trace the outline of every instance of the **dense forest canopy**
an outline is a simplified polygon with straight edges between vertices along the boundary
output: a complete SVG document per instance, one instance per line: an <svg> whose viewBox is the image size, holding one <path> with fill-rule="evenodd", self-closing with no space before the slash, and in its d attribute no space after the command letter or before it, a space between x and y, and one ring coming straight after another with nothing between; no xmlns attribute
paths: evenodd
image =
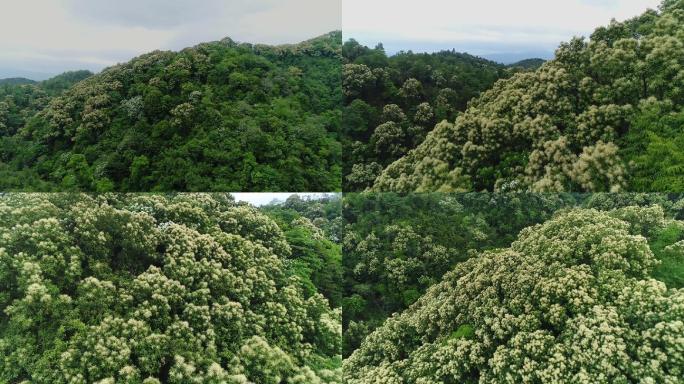
<svg viewBox="0 0 684 384"><path fill-rule="evenodd" d="M650 10L637 17L622 22L612 21L609 25L596 29L589 39L576 38L560 45L554 58L535 71L523 72L499 81L489 90L473 100L463 114L437 124L418 147L387 167L374 182L373 190L417 191L499 190L504 191L684 191L684 90L684 0L666 0L658 11Z"/></svg>
<svg viewBox="0 0 684 384"><path fill-rule="evenodd" d="M444 51L430 54L424 53L402 52L388 57L381 43L371 50L352 39L345 42L342 48L343 64L342 86L345 99L342 126L344 152L344 190L359 191L371 185L382 169L420 144L436 122L446 119L453 120L465 108L468 101L490 87L498 79L509 76L511 72L500 64L466 54L453 51Z"/></svg>
<svg viewBox="0 0 684 384"><path fill-rule="evenodd" d="M454 267L482 251L508 247L513 243L524 228L547 221L563 210L582 208L609 211L635 206L661 208L668 219L684 220L684 200L680 195L648 194L573 194L433 193L427 194L360 193L344 195L345 236L344 241L344 297L343 302L344 356L348 356L361 345L364 338L393 314L407 309ZM684 263L679 254L670 251L670 245L684 239L684 227L674 220L672 225L652 226L649 244L660 263L651 274L671 288L684 288Z"/></svg>
<svg viewBox="0 0 684 384"><path fill-rule="evenodd" d="M31 117L48 106L52 97L58 96L75 84L93 75L90 71L75 71L64 73L47 80L40 82L24 79L0 79L0 137L10 136L16 133L26 122Z"/></svg>
<svg viewBox="0 0 684 384"><path fill-rule="evenodd" d="M342 149L338 138L342 105L341 78L341 32L337 31L299 44L278 46L253 45L229 40L201 44L178 52L156 51L115 66L77 83L59 95L36 101L33 93L49 93L62 85L50 81L36 85L0 86L0 187L4 190L165 191L340 191Z"/></svg>
<svg viewBox="0 0 684 384"><path fill-rule="evenodd" d="M344 363L345 380L350 384L373 383L437 384L446 383L679 383L684 375L684 261L684 222L673 217L673 213L681 217L682 202L658 196L664 207L648 197L604 195L585 199L582 204L608 209L578 208L563 209L545 222L524 229L508 247L474 251L469 259L458 264L405 311L391 317L365 339L361 345ZM664 255L678 261L679 280L659 275L658 269ZM655 203L637 207L629 202Z"/></svg>
<svg viewBox="0 0 684 384"><path fill-rule="evenodd" d="M574 204L575 198L569 195L499 195L472 193L466 194L423 194L361 193L345 195L344 217L346 223L343 264L345 273L344 288L344 354L348 355L359 346L362 339L394 312L402 311L412 304L456 264L468 259L473 251L509 246L522 228L545 221L558 209Z"/></svg>
<svg viewBox="0 0 684 384"><path fill-rule="evenodd" d="M302 273L299 246L286 232L300 229L303 237L310 236L307 263L318 250L335 251L327 239L310 234L325 233L300 216L290 221L285 233L274 220L250 205L236 204L228 194L121 195L103 194L92 196L77 194L7 194L0 196L0 382L15 383L242 383L270 384L289 383L341 383L341 308L334 309Z"/></svg>
<svg viewBox="0 0 684 384"><path fill-rule="evenodd" d="M292 250L289 260L290 266L308 287L312 292L317 291L327 298L333 307L340 307L342 299L342 249L340 244L343 228L341 193L321 197L303 198L298 195L291 195L285 202L272 204L263 207L259 210L272 218L281 229Z"/></svg>

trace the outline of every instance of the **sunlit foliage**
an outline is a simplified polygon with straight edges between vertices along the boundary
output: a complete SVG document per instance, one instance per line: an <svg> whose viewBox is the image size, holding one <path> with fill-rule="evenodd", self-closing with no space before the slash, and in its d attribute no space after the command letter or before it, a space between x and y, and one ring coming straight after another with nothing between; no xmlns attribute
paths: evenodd
<svg viewBox="0 0 684 384"><path fill-rule="evenodd" d="M7 194L0 197L0 382L63 383L307 383L340 383L341 310L332 308L323 296L306 285L289 265L295 251L278 224L251 206L235 204L228 195L147 195Z"/></svg>
<svg viewBox="0 0 684 384"><path fill-rule="evenodd" d="M655 254L655 240L682 263L681 233L684 223L668 217L660 205L646 207L628 206L606 211L582 208L561 211L546 222L524 229L510 247L480 252L458 265L407 310L390 318L364 341L360 348L345 361L344 372L348 383L416 383L427 384L450 383L586 383L609 382L678 383L684 375L684 289L667 285L657 279L654 270L661 262ZM663 236L663 230L680 233Z"/></svg>
<svg viewBox="0 0 684 384"><path fill-rule="evenodd" d="M683 191L684 187L682 112L684 104L684 2L677 0L664 2L659 11L650 10L635 18L622 22L612 21L609 25L596 29L589 39L575 38L559 46L554 59L532 72L523 72L498 82L491 89L472 101L463 115L437 124L420 146L386 168L374 182L373 190L405 191L514 190L553 192L562 191Z"/></svg>

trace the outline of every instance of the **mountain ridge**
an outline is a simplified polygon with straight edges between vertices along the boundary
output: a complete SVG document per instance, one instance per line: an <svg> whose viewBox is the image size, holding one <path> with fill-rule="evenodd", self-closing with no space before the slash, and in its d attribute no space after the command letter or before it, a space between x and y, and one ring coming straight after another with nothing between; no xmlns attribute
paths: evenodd
<svg viewBox="0 0 684 384"><path fill-rule="evenodd" d="M7 78L4 78L0 79L0 85L18 85L29 84L33 84L37 83L37 81L23 77L11 77Z"/></svg>
<svg viewBox="0 0 684 384"><path fill-rule="evenodd" d="M23 115L23 124L3 136L4 145L0 146L0 171L5 189L58 190L69 189L107 191L187 190L252 191L292 190L301 191L339 191L340 147L337 138L341 103L339 54L342 32L334 31L293 45L275 47L223 40L198 44L176 52L156 50L104 69L99 73L84 79L50 101L47 107L34 115Z"/></svg>

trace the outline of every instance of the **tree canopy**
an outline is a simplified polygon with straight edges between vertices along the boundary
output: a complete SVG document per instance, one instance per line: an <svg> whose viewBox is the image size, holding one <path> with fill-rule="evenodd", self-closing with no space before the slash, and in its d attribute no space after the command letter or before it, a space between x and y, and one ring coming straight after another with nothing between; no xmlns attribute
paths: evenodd
<svg viewBox="0 0 684 384"><path fill-rule="evenodd" d="M270 204L259 209L274 220L282 230L284 235L292 250L291 255L288 259L290 266L308 287L312 291L317 291L327 298L333 307L340 307L342 298L342 248L340 244L343 227L341 197L340 193L310 199L302 198L297 195L290 196L284 203Z"/></svg>
<svg viewBox="0 0 684 384"><path fill-rule="evenodd" d="M509 76L511 72L503 65L463 53L444 51L431 54L402 52L388 57L381 43L372 49L364 46L352 39L345 42L342 48L343 59L342 86L345 99L342 122L344 153L344 190L360 191L371 185L382 169L420 144L436 122L446 119L452 120L465 108L468 101L490 87L498 79Z"/></svg>
<svg viewBox="0 0 684 384"><path fill-rule="evenodd" d="M454 120L439 122L419 146L386 168L374 181L373 189L401 191L517 190L530 191L684 191L682 160L682 120L684 96L681 85L684 78L684 1L665 1L658 11L650 10L637 17L622 22L612 21L609 25L596 29L589 39L575 38L559 47L554 58L535 71L522 72L496 82L492 88L473 100L465 112Z"/></svg>
<svg viewBox="0 0 684 384"><path fill-rule="evenodd" d="M345 195L344 217L346 225L343 245L344 285L343 319L344 333L344 356L348 355L359 346L364 337L394 313L406 309L457 264L470 258L473 252L510 245L521 229L548 219L558 209L576 204L575 197L570 195L484 194L479 193L457 194L432 193L428 194L361 193Z"/></svg>
<svg viewBox="0 0 684 384"><path fill-rule="evenodd" d="M66 79L53 79L37 85L5 85L9 92L0 92L0 188L5 190L46 191L51 190L114 191L336 191L341 189L341 145L338 138L342 103L340 54L342 45L341 32L337 31L299 44L272 46L237 43L229 39L203 44L177 52L155 51L107 69L69 87ZM24 102L34 93L42 92L39 103ZM46 98L53 90L68 88L61 94Z"/></svg>
<svg viewBox="0 0 684 384"><path fill-rule="evenodd" d="M229 195L191 194L159 195L4 194L0 198L0 381L14 383L261 383L340 383L341 309L333 309L326 298L305 283L291 264L297 250L274 221L251 206L236 204Z"/></svg>
<svg viewBox="0 0 684 384"><path fill-rule="evenodd" d="M611 211L628 207L658 207L669 221L667 225L651 225L648 242L659 264L651 275L672 288L684 288L684 262L670 246L684 238L684 229L677 220L684 220L684 198L680 195L632 193L616 194L600 193L592 194L476 193L432 193L426 194L358 193L344 195L345 236L343 243L344 286L343 299L343 356L347 357L360 346L366 337L395 313L399 313L410 307L448 272L461 263L486 250L509 247L523 229L547 221L564 210L581 208Z"/></svg>
<svg viewBox="0 0 684 384"><path fill-rule="evenodd" d="M660 205L645 206L625 206L605 211L589 208L577 208L562 210L545 222L524 229L509 247L478 252L449 272L410 308L390 318L366 339L344 364L345 379L351 384L372 383L582 383L613 382L678 383L684 375L684 321L684 290L682 285L669 285L654 278L655 267L661 262L654 251L665 243L666 252L674 254L682 269L684 222L668 217ZM611 198L601 196L591 204L606 205ZM663 231L678 233L663 237Z"/></svg>

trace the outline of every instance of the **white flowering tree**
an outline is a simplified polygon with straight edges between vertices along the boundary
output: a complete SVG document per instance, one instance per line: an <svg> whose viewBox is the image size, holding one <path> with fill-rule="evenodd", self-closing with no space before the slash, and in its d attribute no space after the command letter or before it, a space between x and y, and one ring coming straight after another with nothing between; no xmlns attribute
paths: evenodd
<svg viewBox="0 0 684 384"><path fill-rule="evenodd" d="M546 192L573 191L590 192L632 190L651 192L684 191L684 176L681 127L684 120L684 92L681 85L684 80L684 1L665 1L659 11L649 10L635 18L596 29L589 40L576 38L559 46L555 58L534 71L521 72L495 83L492 88L470 102L467 111L452 120L438 123L421 144L383 170L375 181L373 189L379 191L405 191L518 190Z"/></svg>
<svg viewBox="0 0 684 384"><path fill-rule="evenodd" d="M340 383L341 311L331 309L326 299L318 293L306 293L301 281L287 268L286 260L292 250L277 225L254 208L238 205L223 195L135 195L9 194L0 196L0 382L63 383Z"/></svg>
<svg viewBox="0 0 684 384"><path fill-rule="evenodd" d="M510 77L513 72L501 64L466 54L453 51L444 51L427 54L402 51L388 56L381 43L374 48L363 46L351 38L342 46L342 88L344 97L341 130L343 147L352 149L343 152L343 191L361 191L371 186L379 173L376 168L384 168L418 146L436 123L444 119L453 120L459 112L464 110L468 101L493 85L498 79Z"/></svg>
<svg viewBox="0 0 684 384"><path fill-rule="evenodd" d="M613 210L575 209L562 211L546 222L523 230L509 248L486 251L458 265L409 309L388 319L383 326L370 335L344 364L347 383L421 383L680 383L684 373L684 289L669 287L652 277L653 269L659 262L652 250L652 232L670 225L682 226L683 222L665 218L662 207L656 205L649 207L629 206ZM672 252L681 252L678 243L668 246Z"/></svg>
<svg viewBox="0 0 684 384"><path fill-rule="evenodd" d="M344 316L343 326L344 340L343 356L347 356L361 345L362 340L394 313L404 311L458 263L468 259L481 250L509 246L521 229L548 219L556 210L578 204L570 195L470 193L462 194L433 194L359 193L345 195L345 214L346 222L343 261L345 275L343 308Z"/></svg>

